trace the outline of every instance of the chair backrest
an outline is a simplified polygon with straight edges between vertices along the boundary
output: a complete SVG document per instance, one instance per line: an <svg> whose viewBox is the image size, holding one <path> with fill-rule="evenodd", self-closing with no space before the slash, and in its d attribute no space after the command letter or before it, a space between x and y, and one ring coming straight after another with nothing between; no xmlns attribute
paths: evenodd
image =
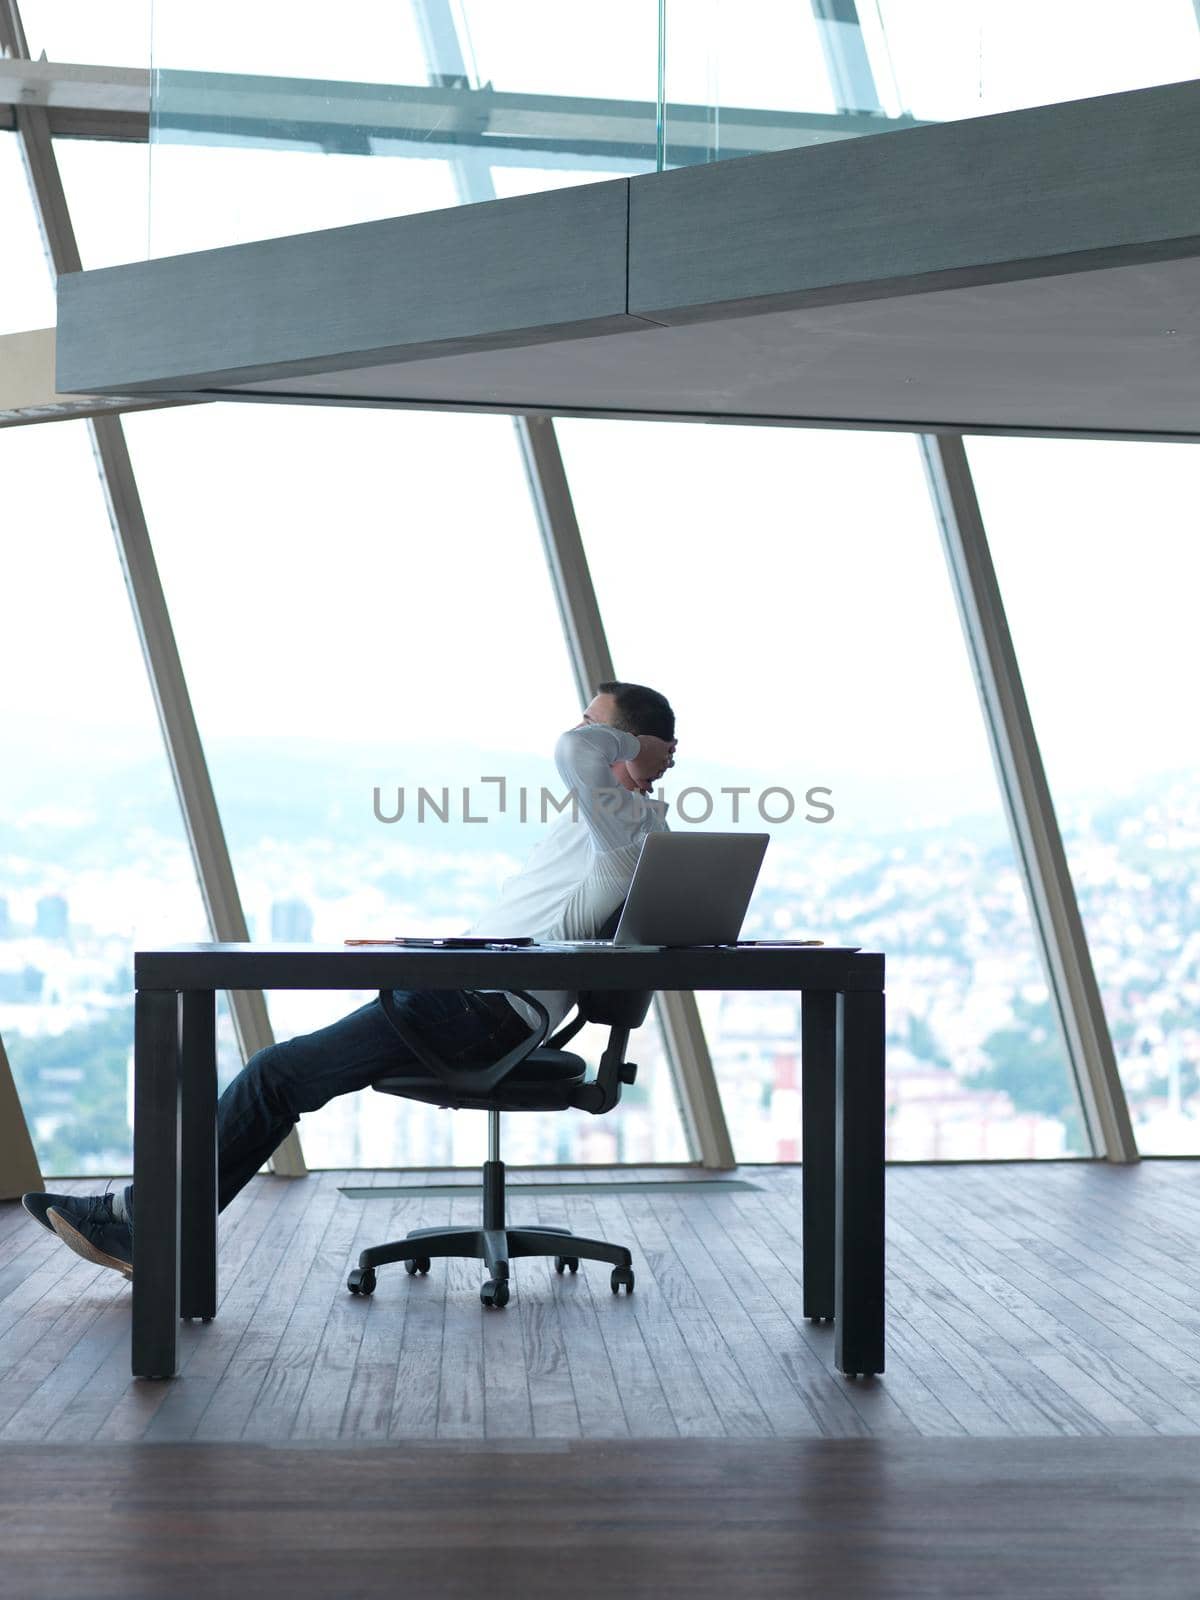
<svg viewBox="0 0 1200 1600"><path fill-rule="evenodd" d="M579 992L577 998L580 1013L589 1022L611 1027L619 1027L634 1030L644 1022L653 996L653 991L594 990ZM623 901L602 927L597 936L601 938L614 938L624 906Z"/></svg>
<svg viewBox="0 0 1200 1600"><path fill-rule="evenodd" d="M631 1031L643 1024L653 997L653 991L596 990L579 992L577 998L579 1009L586 1021L610 1027L621 1027Z"/></svg>

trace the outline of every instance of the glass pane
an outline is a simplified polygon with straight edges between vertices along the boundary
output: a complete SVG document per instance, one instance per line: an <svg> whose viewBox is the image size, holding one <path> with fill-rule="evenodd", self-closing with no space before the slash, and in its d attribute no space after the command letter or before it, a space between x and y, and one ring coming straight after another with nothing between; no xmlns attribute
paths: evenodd
<svg viewBox="0 0 1200 1600"><path fill-rule="evenodd" d="M560 186L562 182L654 168L656 146L657 11L643 0L618 0L592 19L550 0L513 0L503 6L430 3L342 8L331 43L327 12L311 5L241 7L225 0L198 11L173 4L156 6L152 92L151 253L165 254L424 211L491 196L478 185L455 188L456 168L487 167L493 159L523 172L507 193Z"/></svg>
<svg viewBox="0 0 1200 1600"><path fill-rule="evenodd" d="M557 0L460 0L457 7L422 4L427 13L457 9L461 19L460 33L468 72L477 83L492 85L498 91L590 101L655 101L658 54L658 8L653 0L607 0L603 7L564 6Z"/></svg>
<svg viewBox="0 0 1200 1600"><path fill-rule="evenodd" d="M4 248L0 262L0 334L53 326L56 321L54 290L27 182L17 135L0 131L0 219L4 232Z"/></svg>
<svg viewBox="0 0 1200 1600"><path fill-rule="evenodd" d="M509 420L301 407L215 405L128 417L128 432L253 937L341 942L345 938L462 931L478 916L540 835L540 786L559 792L551 755L555 738L580 716L558 618ZM367 1093L344 1098L302 1121L301 1137L313 1165L473 1165L481 1155L485 1119ZM669 1159L683 1152L677 1114L652 1028L636 1039L646 1069L628 1105L607 1119L572 1114L511 1118L507 1154L513 1162ZM370 995L278 993L268 997L277 1038L309 1030L353 1009ZM515 799L499 810L497 776L531 796L523 821Z"/></svg>
<svg viewBox="0 0 1200 1600"><path fill-rule="evenodd" d="M0 582L5 598L5 626L0 632L0 747L4 778L0 800L0 1026L42 1168L47 1175L128 1172L131 1166L132 957L135 948L207 937L206 925L84 423L60 423L0 430L5 536L0 547ZM228 1026L221 1027L221 1081L239 1066Z"/></svg>
<svg viewBox="0 0 1200 1600"><path fill-rule="evenodd" d="M54 147L84 270L93 270L143 259L147 256L147 201L149 181L149 153L146 145L108 141L56 138Z"/></svg>
<svg viewBox="0 0 1200 1600"><path fill-rule="evenodd" d="M917 119L938 121L997 113L1184 80L1200 75L1200 30L1191 0L1143 0L1136 6L1096 6L1093 0L1057 0L1053 6L1034 0L881 0L877 9L882 24L879 80Z"/></svg>
<svg viewBox="0 0 1200 1600"><path fill-rule="evenodd" d="M1098 7L1082 0L877 0L872 6L847 0L667 0L617 0L590 10L546 0L424 0L382 8L353 0L330 31L326 11L310 3L192 8L161 0L155 9L151 136L156 149L152 241L155 254L233 242L487 198L478 185L450 195L428 169L452 162L528 169L520 191L557 185L535 174L636 172L807 145L1154 85L1200 75L1200 33L1191 0L1146 0L1140 7Z"/></svg>
<svg viewBox="0 0 1200 1600"><path fill-rule="evenodd" d="M20 10L32 57L37 58L44 52L51 62L149 67L151 45L151 0L20 0Z"/></svg>
<svg viewBox="0 0 1200 1600"><path fill-rule="evenodd" d="M841 112L822 43L822 28L811 5L780 4L775 0L740 0L736 7L719 0L668 0L665 59L664 164L673 167L819 143L854 132ZM847 29L857 40L858 28Z"/></svg>
<svg viewBox="0 0 1200 1600"><path fill-rule="evenodd" d="M444 152L426 157L425 142L389 138L389 125L404 116L396 85L426 84L425 58L413 6L405 4L382 7L353 0L330 28L328 8L311 3L245 6L219 0L200 9L160 2L155 7L151 116L151 254L165 255L433 209L456 203Z"/></svg>
<svg viewBox="0 0 1200 1600"><path fill-rule="evenodd" d="M995 785L991 759L914 440L906 436L574 420L559 423L564 453L618 672L665 691L677 711L680 748L669 786L672 826L746 827L772 835L745 936L814 937L884 950L888 963L888 1152L896 1159L1035 1157L1082 1152L1083 1135ZM743 1160L794 1160L799 1156L799 1007L785 994L712 994L698 996L738 1156Z"/></svg>
<svg viewBox="0 0 1200 1600"><path fill-rule="evenodd" d="M275 143L265 148L205 142L158 142L151 144L150 254L162 256L439 209L458 203L450 164L438 158L409 159L401 155L373 161L351 153L317 151Z"/></svg>
<svg viewBox="0 0 1200 1600"><path fill-rule="evenodd" d="M1147 1154L1200 1153L1200 894L1196 887L1200 865L1200 728L1194 704L1200 657L1194 608L1200 564L1196 507L1200 473L1195 450L1178 445L978 438L969 442L970 458L1010 624L1140 1148Z"/></svg>
<svg viewBox="0 0 1200 1600"><path fill-rule="evenodd" d="M666 32L666 164L677 165L903 129L921 123L966 118L1178 81L1200 75L1200 30L1191 0L1150 0L1136 7L1098 6L1088 0L878 0L873 4L820 0L806 6L786 0L668 0Z"/></svg>

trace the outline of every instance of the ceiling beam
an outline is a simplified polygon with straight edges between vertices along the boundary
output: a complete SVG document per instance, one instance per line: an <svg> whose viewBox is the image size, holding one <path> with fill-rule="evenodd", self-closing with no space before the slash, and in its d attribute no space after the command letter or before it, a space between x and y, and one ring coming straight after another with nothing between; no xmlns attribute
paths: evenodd
<svg viewBox="0 0 1200 1600"><path fill-rule="evenodd" d="M16 57L0 57L0 128L16 129L15 109L35 107L46 113L51 136L108 139L145 143L149 137L151 95L149 70L141 68L83 65L32 61Z"/></svg>
<svg viewBox="0 0 1200 1600"><path fill-rule="evenodd" d="M6 427L69 420L130 411L152 409L181 402L159 402L142 397L128 397L60 394L55 387L56 329L44 328L0 335L0 427Z"/></svg>
<svg viewBox="0 0 1200 1600"><path fill-rule="evenodd" d="M329 152L449 160L471 148L501 155L507 165L603 162L608 169L640 171L653 165L658 108L656 102L497 91L490 85L386 84L163 69L159 73L155 137L176 142L325 150ZM151 73L143 68L70 64L0 58L0 120L6 107L35 106L49 113L52 133L71 136L77 125L93 130L86 136L147 140L152 106ZM720 121L722 158L829 142L921 124L906 114L892 119L879 113L829 113L721 106ZM672 166L711 160L712 107L672 103L669 110Z"/></svg>

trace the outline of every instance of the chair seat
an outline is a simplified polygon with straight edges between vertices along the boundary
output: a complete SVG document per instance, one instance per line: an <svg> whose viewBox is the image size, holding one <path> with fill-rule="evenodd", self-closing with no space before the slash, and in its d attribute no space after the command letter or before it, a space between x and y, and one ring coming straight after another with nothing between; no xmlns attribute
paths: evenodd
<svg viewBox="0 0 1200 1600"><path fill-rule="evenodd" d="M552 1109L565 1103L563 1096L585 1079L588 1064L582 1057L572 1052L543 1048L534 1051L489 1093L476 1099L451 1090L433 1075L417 1070L389 1073L376 1080L371 1086L379 1092L422 1100L441 1105L511 1105L513 1109ZM537 1106L526 1103L532 1098L538 1101Z"/></svg>

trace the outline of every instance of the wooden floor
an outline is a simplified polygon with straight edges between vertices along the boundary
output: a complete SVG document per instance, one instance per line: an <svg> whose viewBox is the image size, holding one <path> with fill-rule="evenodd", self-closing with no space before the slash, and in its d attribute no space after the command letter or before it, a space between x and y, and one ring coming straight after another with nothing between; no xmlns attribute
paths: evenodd
<svg viewBox="0 0 1200 1600"><path fill-rule="evenodd" d="M906 1438L1200 1435L1200 1162L1146 1162L1129 1170L1077 1163L889 1169L889 1347L884 1378L850 1383L832 1369L832 1331L800 1317L800 1175L797 1169L743 1168L748 1192L604 1193L620 1174L598 1173L596 1194L512 1199L512 1221L544 1220L629 1243L635 1255L636 1294L612 1297L605 1267L558 1279L546 1261L517 1262L510 1308L486 1313L478 1303L479 1263L436 1263L430 1278L410 1280L400 1267L382 1268L373 1299L350 1297L344 1279L359 1250L417 1227L476 1220L478 1197L349 1200L340 1184L395 1184L396 1174L322 1173L302 1182L258 1177L221 1218L221 1310L214 1323L182 1326L182 1376L168 1383L134 1382L129 1375L129 1287L113 1273L83 1263L12 1204L0 1205L0 1442L508 1440ZM104 1184L62 1184L76 1193Z"/></svg>
<svg viewBox="0 0 1200 1600"><path fill-rule="evenodd" d="M793 1600L802 1594L849 1600L1196 1600L1200 1578L1200 1440L1111 1439L638 1441L372 1445L9 1445L0 1450L0 1595L6 1600L203 1600L277 1591L294 1600L370 1600L412 1595L427 1600L725 1600Z"/></svg>

